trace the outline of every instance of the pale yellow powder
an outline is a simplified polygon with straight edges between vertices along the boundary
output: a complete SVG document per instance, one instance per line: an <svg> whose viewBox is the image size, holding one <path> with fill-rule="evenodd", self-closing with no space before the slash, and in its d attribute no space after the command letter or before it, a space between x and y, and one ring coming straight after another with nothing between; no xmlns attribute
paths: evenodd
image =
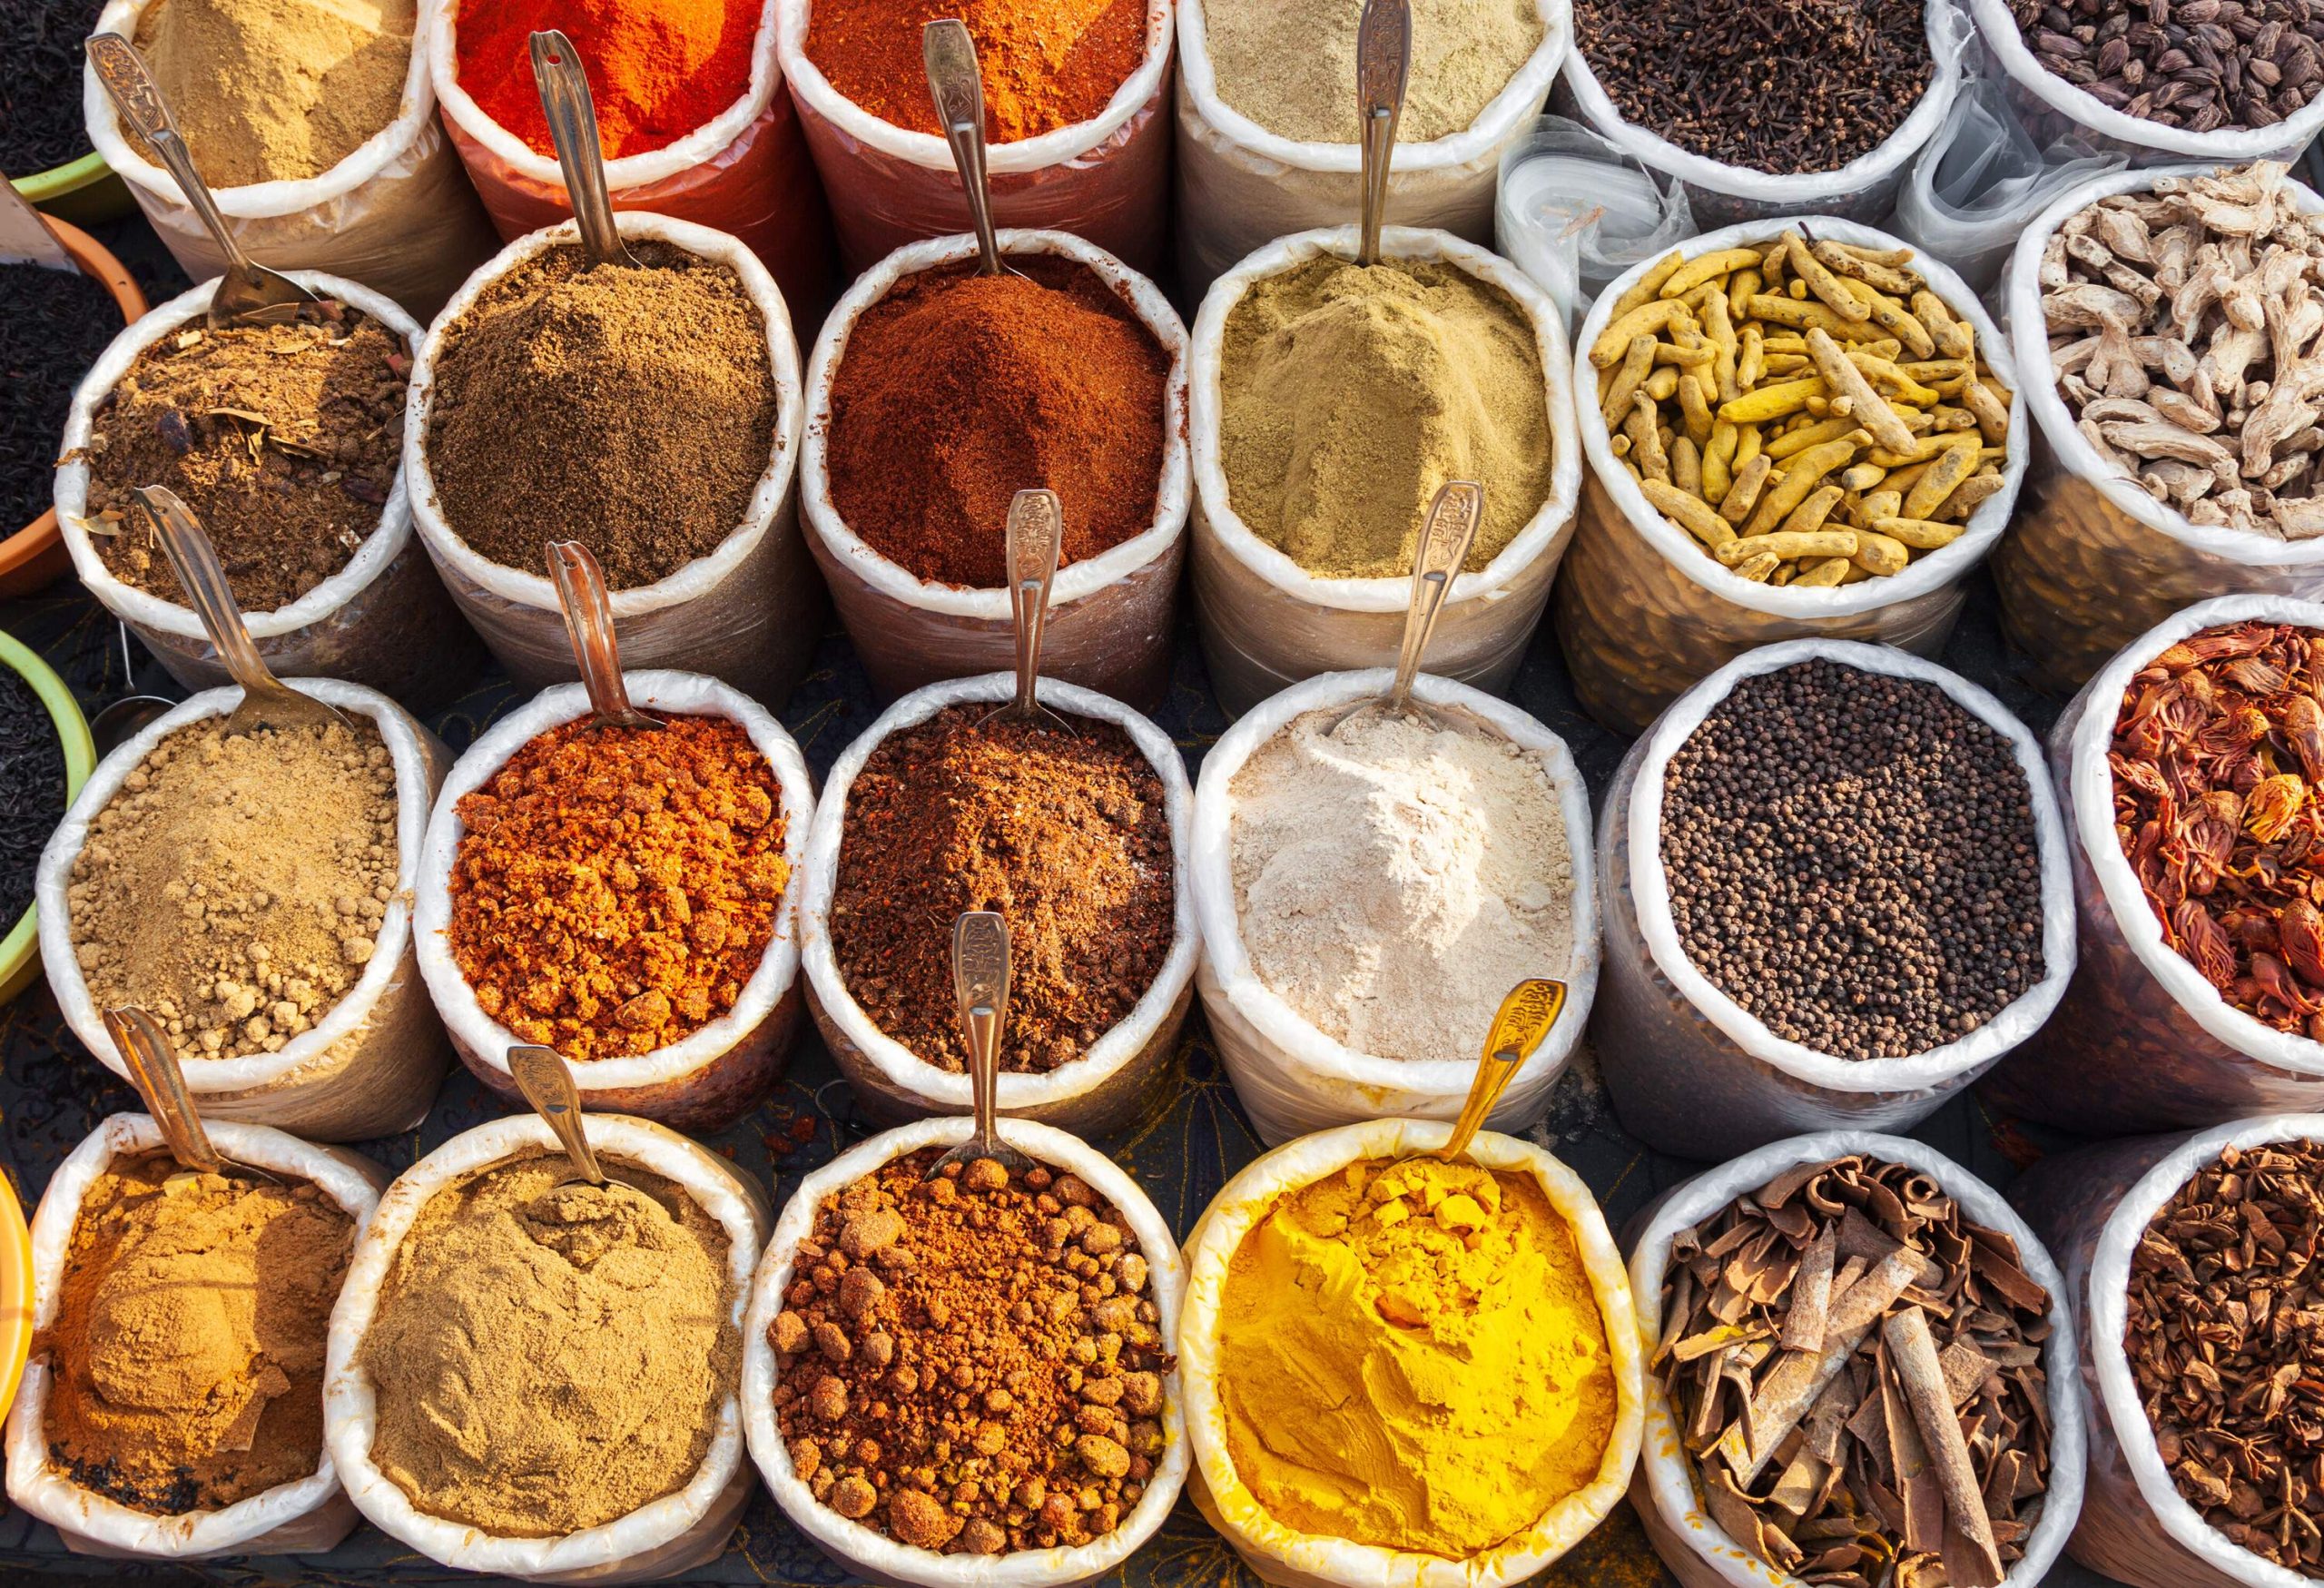
<svg viewBox="0 0 2324 1588"><path fill-rule="evenodd" d="M1355 82L1356 37L1364 0L1205 0L1206 41L1213 61L1219 95L1228 105L1279 136L1304 141L1354 143L1358 134ZM1467 130L1541 43L1545 30L1537 0L1412 0L1412 61L1406 100L1397 132L1400 143L1431 141Z"/></svg>

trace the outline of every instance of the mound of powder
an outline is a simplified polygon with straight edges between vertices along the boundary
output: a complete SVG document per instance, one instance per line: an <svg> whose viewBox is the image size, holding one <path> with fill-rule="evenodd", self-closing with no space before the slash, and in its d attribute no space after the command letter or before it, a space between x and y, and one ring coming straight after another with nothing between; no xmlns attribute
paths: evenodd
<svg viewBox="0 0 2324 1588"><path fill-rule="evenodd" d="M224 1506L314 1473L321 1456L321 1383L328 1321L351 1257L354 1219L310 1181L285 1188L238 1177L185 1173L164 1153L114 1159L89 1188L74 1228L56 1317L35 1345L55 1374L42 1430L54 1459L76 1483L134 1509L165 1516Z"/></svg>
<svg viewBox="0 0 2324 1588"><path fill-rule="evenodd" d="M1531 519L1550 492L1552 461L1546 390L1538 342L1527 314L1508 294L1448 263L1392 261L1371 268L1324 256L1252 284L1226 319L1221 373L1220 458L1233 509L1252 531L1315 575L1333 577L1408 577L1421 526L1436 491L1447 479L1476 479L1485 487L1485 510L1466 567L1484 568Z"/></svg>
<svg viewBox="0 0 2324 1588"><path fill-rule="evenodd" d="M143 54L206 182L214 188L317 177L333 167L396 119L409 72L417 9L415 0L157 0L141 16L133 41ZM150 160L150 151L124 127L124 133Z"/></svg>
<svg viewBox="0 0 2324 1588"><path fill-rule="evenodd" d="M141 1004L162 1022L182 1059L231 1058L277 1050L324 1017L363 975L397 883L399 857L395 768L377 729L358 716L353 731L336 725L228 737L220 718L186 725L160 743L99 814L72 871L67 891L72 942L90 995L99 1009Z"/></svg>
<svg viewBox="0 0 2324 1588"><path fill-rule="evenodd" d="M1208 0L1204 8L1206 40L1222 101L1270 132L1290 139L1352 143L1360 136L1355 95L1357 32L1364 6L1350 0L1319 4L1285 0ZM1538 0L1412 0L1410 78L1397 133L1400 143L1426 142L1466 131L1540 45L1546 32Z"/></svg>
<svg viewBox="0 0 2324 1588"><path fill-rule="evenodd" d="M1469 725L1444 728L1369 712L1328 733L1337 709L1298 717L1247 760L1231 783L1231 867L1242 932L1256 974L1321 1032L1355 1050L1386 1058L1474 1061L1501 1000L1520 979L1565 976L1572 958L1571 856L1557 790L1537 757L1498 735Z"/></svg>
<svg viewBox="0 0 2324 1588"><path fill-rule="evenodd" d="M504 1536L545 1537L601 1525L684 1487L706 1457L721 1403L739 1384L740 1349L724 1228L679 1185L627 1166L607 1166L649 1188L558 1186L572 1171L561 1153L497 1164L440 1191L423 1207L399 1248L357 1359L376 1386L379 1424L371 1457L419 1510Z"/></svg>

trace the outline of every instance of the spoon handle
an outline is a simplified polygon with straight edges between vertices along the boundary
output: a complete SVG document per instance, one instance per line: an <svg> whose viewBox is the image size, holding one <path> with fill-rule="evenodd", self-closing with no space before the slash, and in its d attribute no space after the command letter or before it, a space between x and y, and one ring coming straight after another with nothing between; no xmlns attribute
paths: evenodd
<svg viewBox="0 0 2324 1588"><path fill-rule="evenodd" d="M211 1142L194 1105L173 1047L153 1017L140 1006L106 1010L105 1025L128 1067L132 1080L177 1161L187 1169L224 1174L227 1162Z"/></svg>
<svg viewBox="0 0 2324 1588"><path fill-rule="evenodd" d="M956 919L952 952L956 1000L968 1050L977 1141L986 1149L998 1148L997 1092L1000 1050L1009 990L1009 944L1006 921L997 911L966 912Z"/></svg>
<svg viewBox="0 0 2324 1588"><path fill-rule="evenodd" d="M552 1049L539 1045L516 1044L507 1050L507 1065L523 1097L555 1134L579 1175L594 1185L605 1186L607 1182L586 1134L577 1090L566 1061Z"/></svg>
<svg viewBox="0 0 2324 1588"><path fill-rule="evenodd" d="M1367 267L1377 263L1393 148L1409 78L1411 32L1409 0L1366 0L1360 18L1357 43L1357 83L1362 182L1360 262Z"/></svg>
<svg viewBox="0 0 2324 1588"><path fill-rule="evenodd" d="M1062 534L1061 506L1054 491L1039 488L1017 491L1007 519L1006 538L1015 646L1018 709L1029 718L1036 708L1036 692L1049 605L1060 553Z"/></svg>
<svg viewBox="0 0 2324 1588"><path fill-rule="evenodd" d="M997 276L1002 271L988 189L984 103L976 46L964 20L940 17L927 23L923 30L923 61L936 114L959 171L978 242L981 273Z"/></svg>
<svg viewBox="0 0 2324 1588"><path fill-rule="evenodd" d="M1551 979L1530 979L1518 983L1503 999L1489 1032L1472 1085L1449 1137L1435 1155L1447 1161L1458 1160L1483 1125L1512 1079L1541 1044L1561 1014L1567 994L1566 982Z"/></svg>
<svg viewBox="0 0 2324 1588"><path fill-rule="evenodd" d="M183 196L228 261L229 272L246 279L255 275L255 267L232 234L208 186L199 173L155 81L133 44L120 35L109 32L94 35L84 43L87 58L123 120L148 146L181 188Z"/></svg>
<svg viewBox="0 0 2324 1588"><path fill-rule="evenodd" d="M560 30L546 30L529 35L530 64L584 249L593 263L634 263L617 228L609 192L593 96L577 50Z"/></svg>
<svg viewBox="0 0 2324 1588"><path fill-rule="evenodd" d="M610 599L599 565L585 545L576 540L548 541L547 548L549 569L557 592L574 656L596 717L603 722L630 724L642 717L630 702L621 668Z"/></svg>
<svg viewBox="0 0 2324 1588"><path fill-rule="evenodd" d="M1452 480L1439 488L1417 540L1412 590L1394 679L1386 701L1392 709L1402 710L1407 704L1423 656L1452 584L1465 564L1481 521L1484 488L1477 482Z"/></svg>
<svg viewBox="0 0 2324 1588"><path fill-rule="evenodd" d="M189 606L195 612L230 676L243 689L246 699L273 699L291 693L273 676L255 646L210 538L182 499L165 487L136 487L133 492L153 524Z"/></svg>

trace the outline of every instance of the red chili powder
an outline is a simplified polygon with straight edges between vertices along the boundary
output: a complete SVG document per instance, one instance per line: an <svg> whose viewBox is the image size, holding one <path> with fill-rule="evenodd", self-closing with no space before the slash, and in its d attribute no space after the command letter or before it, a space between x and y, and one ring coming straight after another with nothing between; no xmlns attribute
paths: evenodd
<svg viewBox="0 0 2324 1588"><path fill-rule="evenodd" d="M963 19L977 46L987 114L987 141L998 143L1019 141L1097 117L1144 57L1147 0L812 0L805 54L842 94L875 117L908 130L940 134L922 61L922 32L927 22L946 16Z"/></svg>
<svg viewBox="0 0 2324 1588"><path fill-rule="evenodd" d="M460 0L455 35L459 82L489 117L542 155L555 153L530 64L528 35L537 30L561 29L572 40L584 63L598 120L604 155L617 158L659 149L703 126L742 99L749 89L752 51L763 14L763 0Z"/></svg>
<svg viewBox="0 0 2324 1588"><path fill-rule="evenodd" d="M1157 509L1170 356L1132 310L1086 267L1054 256L1015 256L1009 262L1026 275L979 276L970 263L906 276L855 323L833 380L826 454L832 496L842 519L873 548L923 579L980 589L1004 585L1007 511L1017 490L1047 486L1059 496L1065 531L1059 567L1096 556L1150 527Z"/></svg>

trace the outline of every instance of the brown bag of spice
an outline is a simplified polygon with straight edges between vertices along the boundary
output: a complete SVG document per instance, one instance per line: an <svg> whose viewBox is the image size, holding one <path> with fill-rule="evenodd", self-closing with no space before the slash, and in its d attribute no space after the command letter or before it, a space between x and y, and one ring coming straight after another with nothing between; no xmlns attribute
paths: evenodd
<svg viewBox="0 0 2324 1588"><path fill-rule="evenodd" d="M1123 1020L1099 1035L1079 1057L1043 1073L1000 1073L997 1100L1000 1112L1097 1136L1123 1126L1138 1115L1163 1080L1190 1001L1198 940L1188 885L1192 795L1176 744L1149 720L1116 700L1044 677L1038 687L1040 703L1068 718L1092 718L1116 725L1128 735L1162 779L1174 870L1173 941L1160 970ZM959 703L1003 703L1014 697L1013 675L993 674L927 686L898 701L841 755L825 781L799 882L800 945L811 1011L831 1052L867 1114L884 1121L972 1111L970 1077L939 1068L881 1031L847 989L832 944L829 915L836 889L849 788L881 740Z"/></svg>
<svg viewBox="0 0 2324 1588"><path fill-rule="evenodd" d="M827 441L834 380L857 320L905 277L976 257L975 239L962 234L902 247L858 281L833 311L813 349L807 376L807 411L800 488L810 547L865 668L881 694L896 697L934 682L1013 667L1015 638L1008 588L965 588L921 578L875 549L846 525L832 498ZM1187 432L1187 335L1175 311L1152 282L1080 238L1056 232L1001 232L997 239L1003 253L1049 255L1075 261L1100 279L1128 303L1171 359L1166 401L1163 465L1151 526L1102 553L1061 567L1054 581L1041 656L1044 674L1145 706L1157 705L1167 688L1189 495Z"/></svg>
<svg viewBox="0 0 2324 1588"><path fill-rule="evenodd" d="M276 611L245 613L246 626L262 657L279 676L343 678L421 707L448 700L468 686L482 658L475 639L414 536L406 471L399 469L376 528L340 571ZM54 487L59 528L80 580L105 608L128 625L178 681L191 690L212 688L231 681L192 608L115 578L91 542L87 509L91 469L79 453L90 442L98 411L143 350L202 321L216 288L213 279L152 310L116 338L83 380L69 412ZM423 328L392 301L352 281L300 270L290 273L302 284L373 317L416 351Z"/></svg>
<svg viewBox="0 0 2324 1588"><path fill-rule="evenodd" d="M2188 607L2127 646L2081 690L2049 735L2048 757L2065 813L2078 919L2079 960L2055 1018L1984 1080L1983 1090L1992 1107L2095 1136L2207 1126L2252 1113L2316 1108L2324 1103L2324 1045L2302 1031L2280 1030L2232 1005L2170 939L2125 852L2119 831L2112 753L2119 713L2146 685L2133 682L2164 653L2203 633L2248 621L2324 629L2324 604L2258 595L2228 597ZM2234 902L2240 890L2226 889L2187 902L2218 916ZM2324 1002L2285 962L2286 991ZM2182 805L2184 820L2201 814L2201 790ZM2231 663L2236 653L2230 647L2215 654Z"/></svg>
<svg viewBox="0 0 2324 1588"><path fill-rule="evenodd" d="M365 1140L413 1129L431 1106L449 1054L416 960L411 905L430 807L453 758L434 735L382 694L332 679L300 679L292 686L373 724L394 760L397 804L397 884L361 977L314 1025L272 1051L230 1059L194 1059L182 1061L189 1090L206 1119L266 1124L326 1141ZM36 877L36 907L48 984L70 1029L106 1068L126 1080L129 1072L88 990L75 954L68 890L75 863L99 817L161 740L191 723L226 716L242 699L239 686L193 695L101 761L47 844Z"/></svg>
<svg viewBox="0 0 2324 1588"><path fill-rule="evenodd" d="M54 1380L45 1357L28 1363L7 1419L5 1449L8 1498L30 1514L57 1528L71 1551L85 1554L183 1561L221 1555L320 1553L334 1548L359 1521L327 1455L314 1473L221 1508L158 1515L131 1507L74 1482L53 1464L43 1416ZM67 1257L85 1196L113 1159L155 1152L166 1145L161 1130L145 1113L111 1114L60 1164L49 1181L31 1226L33 1258L31 1316L35 1329L51 1327L58 1317ZM371 1161L349 1149L317 1147L273 1129L214 1120L207 1126L213 1145L232 1160L313 1183L355 1219L359 1233L370 1216L389 1177Z"/></svg>

